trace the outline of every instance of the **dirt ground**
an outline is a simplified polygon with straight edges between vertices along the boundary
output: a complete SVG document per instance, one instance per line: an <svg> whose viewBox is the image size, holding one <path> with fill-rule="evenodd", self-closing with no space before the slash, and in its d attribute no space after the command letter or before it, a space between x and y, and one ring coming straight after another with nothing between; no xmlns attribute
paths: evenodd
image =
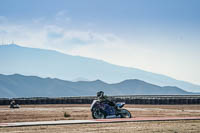
<svg viewBox="0 0 200 133"><path fill-rule="evenodd" d="M15 122L39 121L58 120L81 120L92 119L90 109L90 105L86 104L61 104L59 105L54 104L50 105L21 105L21 109L11 109L7 107L9 106L0 106L0 123ZM125 108L128 109L131 113L133 117L152 117L177 116L200 116L200 105L125 105ZM66 114L66 117L64 117L64 114Z"/></svg>
<svg viewBox="0 0 200 133"><path fill-rule="evenodd" d="M157 122L159 121L149 122L137 122L117 123L96 124L84 124L66 125L46 126L42 126L22 127L0 128L0 133L199 133L200 129L200 120L194 120L196 121L188 120L186 121L163 121Z"/></svg>
<svg viewBox="0 0 200 133"><path fill-rule="evenodd" d="M24 132L33 133L38 132L44 133L48 132L49 133L66 133L64 132L81 133L85 132L92 133L107 133L105 132L114 133L126 133L139 132L143 133L150 132L171 132L175 133L182 132L200 132L200 120L188 120L186 121L181 121L149 122L140 122L118 123L96 124L84 124L52 126L42 126L28 127L6 128L0 128L0 133L5 133L9 132L14 133L26 133ZM40 121L57 120L75 120L92 119L90 109L90 105L76 104L66 104L58 105L22 105L20 109L11 109L6 106L0 106L0 123L15 122ZM200 105L126 105L125 108L129 110L133 117L149 117L182 116L200 116Z"/></svg>

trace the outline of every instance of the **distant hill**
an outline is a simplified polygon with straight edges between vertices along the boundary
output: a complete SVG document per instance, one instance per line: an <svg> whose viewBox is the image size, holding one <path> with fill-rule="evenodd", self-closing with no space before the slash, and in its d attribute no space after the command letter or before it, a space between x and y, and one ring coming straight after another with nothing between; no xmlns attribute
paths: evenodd
<svg viewBox="0 0 200 133"><path fill-rule="evenodd" d="M167 76L153 73L144 71L139 69L133 68L124 67L115 65L99 60L88 58L77 56L73 56L61 53L56 51L32 48L23 47L13 44L9 45L0 45L0 74L12 74L19 73L25 75L33 75L43 77L60 78L58 79L68 80L72 81L72 80L81 78L86 79L90 81L98 79L110 83L115 83L120 82L127 79L139 79L149 83L155 84L161 86L176 86L181 88L184 90L192 92L200 92L200 86L198 85L192 84L188 82L181 81L171 78Z"/></svg>
<svg viewBox="0 0 200 133"><path fill-rule="evenodd" d="M42 78L35 76L25 76L17 74L11 75L4 75L0 74L0 98L23 97L39 97L41 96L46 97L50 97L73 96L92 96L96 95L96 92L101 90L103 91L108 95L168 95L166 94L173 95L177 95L192 94L176 87L165 86L167 87L161 87L156 85L150 84L140 80L135 79L127 80L123 81L119 83L111 84L106 83L100 80L90 81L80 81L76 82L66 81L58 79L46 78Z"/></svg>

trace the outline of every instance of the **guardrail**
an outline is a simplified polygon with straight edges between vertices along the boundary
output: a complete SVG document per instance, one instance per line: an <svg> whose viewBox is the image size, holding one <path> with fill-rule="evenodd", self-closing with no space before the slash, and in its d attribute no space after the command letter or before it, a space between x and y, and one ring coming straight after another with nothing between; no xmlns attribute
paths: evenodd
<svg viewBox="0 0 200 133"><path fill-rule="evenodd" d="M127 104L166 104L170 105L181 104L200 104L200 95L132 95L130 96L109 96L109 98L117 102L124 102ZM83 97L60 97L56 98L44 97L24 98L11 98L13 99L5 98L0 99L0 105L9 105L12 100L15 100L16 104L24 105L27 104L91 104L94 99L96 99L96 97L92 96L85 96Z"/></svg>

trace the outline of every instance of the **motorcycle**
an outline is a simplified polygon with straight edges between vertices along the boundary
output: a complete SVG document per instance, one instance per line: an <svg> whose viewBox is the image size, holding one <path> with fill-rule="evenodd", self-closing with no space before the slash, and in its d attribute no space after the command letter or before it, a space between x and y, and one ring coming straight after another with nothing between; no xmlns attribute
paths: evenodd
<svg viewBox="0 0 200 133"><path fill-rule="evenodd" d="M128 110L121 108L126 104L124 103L113 103L112 101L112 105L108 102L101 102L98 100L93 100L93 104L92 102L91 107L92 116L94 119L98 119L115 118L131 118L131 114Z"/></svg>

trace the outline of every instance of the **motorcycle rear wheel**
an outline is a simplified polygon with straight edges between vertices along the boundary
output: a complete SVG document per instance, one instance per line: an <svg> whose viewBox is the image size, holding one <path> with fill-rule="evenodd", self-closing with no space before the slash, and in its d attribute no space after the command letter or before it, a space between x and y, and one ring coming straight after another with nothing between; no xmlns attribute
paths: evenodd
<svg viewBox="0 0 200 133"><path fill-rule="evenodd" d="M132 117L130 112L128 110L124 109L123 108L120 112L121 119L122 118L131 118Z"/></svg>

